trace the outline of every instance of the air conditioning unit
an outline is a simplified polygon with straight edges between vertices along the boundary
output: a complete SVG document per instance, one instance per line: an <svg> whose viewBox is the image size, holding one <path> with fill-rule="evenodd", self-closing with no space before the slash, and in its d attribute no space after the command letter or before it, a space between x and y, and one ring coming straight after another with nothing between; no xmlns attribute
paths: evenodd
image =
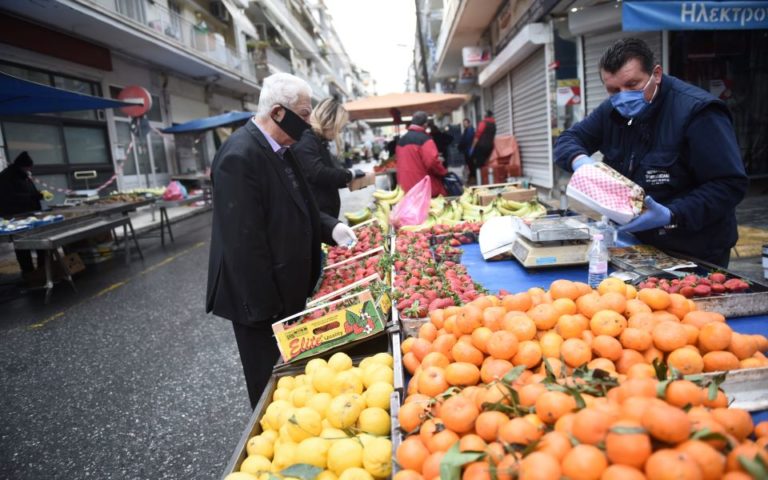
<svg viewBox="0 0 768 480"><path fill-rule="evenodd" d="M230 14L222 1L211 1L209 6L210 12L213 16L220 20L224 22L229 22L230 18Z"/></svg>

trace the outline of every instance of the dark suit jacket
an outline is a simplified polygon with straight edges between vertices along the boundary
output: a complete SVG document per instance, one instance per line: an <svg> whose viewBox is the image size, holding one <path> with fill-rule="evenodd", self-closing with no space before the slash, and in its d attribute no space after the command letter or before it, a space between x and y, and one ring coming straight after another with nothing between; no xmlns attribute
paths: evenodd
<svg viewBox="0 0 768 480"><path fill-rule="evenodd" d="M213 219L208 278L206 311L244 325L254 325L260 322L270 322L296 313L304 309L306 300L311 294L321 271L321 241L333 244L331 233L338 220L319 212L300 169L288 149L282 158L273 152L266 138L250 120L246 125L237 130L220 148L212 164L211 177L213 188ZM287 171L287 166L292 164L295 173L292 180ZM304 195L293 185L293 181L308 194Z"/></svg>
<svg viewBox="0 0 768 480"><path fill-rule="evenodd" d="M36 187L34 183L23 170L14 164L12 164L0 173L0 216L5 216L10 218L17 214L31 212L41 210L41 205L40 200L42 196Z"/></svg>
<svg viewBox="0 0 768 480"><path fill-rule="evenodd" d="M304 175L309 183L320 210L335 218L339 217L340 207L340 198L338 189L346 187L352 176L348 170L335 165L327 146L327 142L322 139L310 129L306 129L299 141L290 148L301 165Z"/></svg>

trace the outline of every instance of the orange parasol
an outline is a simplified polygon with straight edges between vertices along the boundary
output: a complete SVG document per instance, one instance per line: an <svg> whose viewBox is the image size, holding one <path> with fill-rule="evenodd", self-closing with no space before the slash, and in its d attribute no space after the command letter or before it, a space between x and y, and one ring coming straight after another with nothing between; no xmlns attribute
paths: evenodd
<svg viewBox="0 0 768 480"><path fill-rule="evenodd" d="M407 92L403 93L396 93L378 96L371 96L348 102L344 105L350 116L350 120L371 119L376 119L392 117L392 109L399 109L401 116L409 116L418 111L423 111L429 114L442 113L448 113L458 108L470 99L470 95L420 92Z"/></svg>

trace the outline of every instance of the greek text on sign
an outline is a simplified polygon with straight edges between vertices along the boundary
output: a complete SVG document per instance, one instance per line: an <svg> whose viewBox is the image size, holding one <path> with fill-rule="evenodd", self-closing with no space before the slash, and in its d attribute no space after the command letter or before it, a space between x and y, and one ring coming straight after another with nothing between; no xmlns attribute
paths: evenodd
<svg viewBox="0 0 768 480"><path fill-rule="evenodd" d="M768 2L761 1L641 1L626 0L622 6L622 17L623 31L690 30L711 30L715 29L730 30L753 29L768 29Z"/></svg>

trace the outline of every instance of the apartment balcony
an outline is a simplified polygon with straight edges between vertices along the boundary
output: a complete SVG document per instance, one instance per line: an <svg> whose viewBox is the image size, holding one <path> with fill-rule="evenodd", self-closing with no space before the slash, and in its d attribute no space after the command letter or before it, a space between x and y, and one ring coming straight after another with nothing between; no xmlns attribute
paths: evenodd
<svg viewBox="0 0 768 480"><path fill-rule="evenodd" d="M194 24L156 2L148 0L43 0L34 2L8 2L2 5L5 9L85 38L131 57L138 58L153 64L164 70L177 72L193 78L215 79L218 85L239 92L252 94L258 86L255 66L248 55L239 53L227 45L223 35L211 32L203 25Z"/></svg>
<svg viewBox="0 0 768 480"><path fill-rule="evenodd" d="M277 49L271 47L266 48L267 58L267 63L270 69L271 73L282 72L289 73L293 73L293 69L290 57L290 52L283 53Z"/></svg>

